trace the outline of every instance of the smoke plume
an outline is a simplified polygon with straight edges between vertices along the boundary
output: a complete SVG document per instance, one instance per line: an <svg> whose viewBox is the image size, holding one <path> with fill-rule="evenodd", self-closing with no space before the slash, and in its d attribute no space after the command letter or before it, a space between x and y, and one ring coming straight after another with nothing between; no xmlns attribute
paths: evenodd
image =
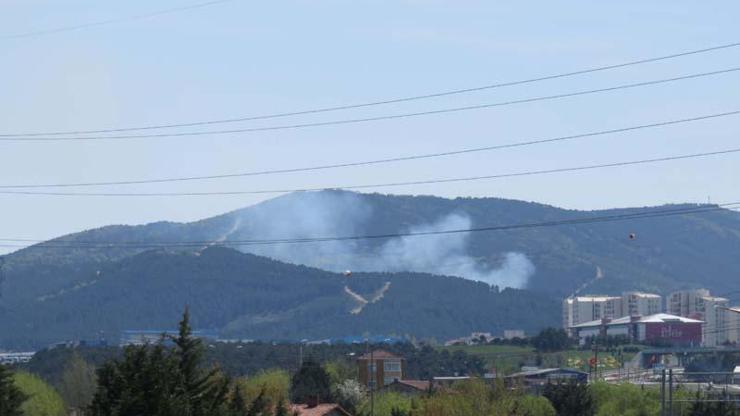
<svg viewBox="0 0 740 416"><path fill-rule="evenodd" d="M470 233L396 237L389 240L352 240L302 244L286 244L245 247L247 251L289 262L298 263L335 271L351 270L356 271L385 271L392 272L411 271L456 276L504 287L521 288L526 286L529 277L534 273L535 267L524 254L512 252L504 253L491 253L484 259L475 259L468 254ZM235 221L240 221L239 238L300 238L322 236L347 236L379 233L375 224L382 220L382 215L375 215L370 204L359 194L340 192L319 192L291 195L264 203L244 211ZM464 213L450 213L433 222L411 226L398 231L421 232L471 228L473 221ZM227 238L238 238L232 234Z"/></svg>

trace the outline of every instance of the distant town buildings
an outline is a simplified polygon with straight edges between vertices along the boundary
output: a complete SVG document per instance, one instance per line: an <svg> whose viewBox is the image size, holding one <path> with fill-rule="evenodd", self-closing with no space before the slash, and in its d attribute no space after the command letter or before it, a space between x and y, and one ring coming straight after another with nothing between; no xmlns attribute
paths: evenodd
<svg viewBox="0 0 740 416"><path fill-rule="evenodd" d="M35 353L33 352L6 352L4 353L0 353L0 364L17 364L26 363L31 360Z"/></svg>
<svg viewBox="0 0 740 416"><path fill-rule="evenodd" d="M625 292L620 296L594 295L572 296L563 300L563 326L571 336L580 336L592 332L614 335L621 334L630 336L639 341L650 341L651 334L632 333L635 323L647 323L645 319L659 315L674 322L679 318L686 318L680 322L685 325L691 321L699 322L701 337L697 345L711 347L740 342L740 307L730 307L728 298L712 296L707 288L674 292L666 298L665 314L660 313L663 309L661 295L633 291ZM671 332L669 337L678 343L694 343L694 326L682 326L682 336Z"/></svg>
<svg viewBox="0 0 740 416"><path fill-rule="evenodd" d="M121 331L120 342L119 346L136 345L155 344L164 338L168 340L175 337L179 334L178 330L174 330L125 330ZM195 330L191 332L194 337L203 339L216 340L218 339L218 334L212 331L200 330Z"/></svg>
<svg viewBox="0 0 740 416"><path fill-rule="evenodd" d="M507 340L512 340L510 339L518 338L522 339L525 338L525 334L524 330L516 329L511 329L509 330L504 330L503 334L503 338Z"/></svg>
<svg viewBox="0 0 740 416"><path fill-rule="evenodd" d="M524 330L518 329L509 329L503 331L503 336L495 336L488 332L473 332L468 336L452 339L445 342L445 346L460 345L467 345L484 344L489 343L497 339L503 339L510 340L516 338L522 339L526 337Z"/></svg>

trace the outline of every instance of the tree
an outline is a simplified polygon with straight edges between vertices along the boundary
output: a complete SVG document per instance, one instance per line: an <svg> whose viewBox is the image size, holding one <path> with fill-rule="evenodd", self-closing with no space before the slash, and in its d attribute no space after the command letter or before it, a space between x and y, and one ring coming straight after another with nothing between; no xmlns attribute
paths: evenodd
<svg viewBox="0 0 740 416"><path fill-rule="evenodd" d="M590 389L596 405L598 416L621 415L653 415L659 413L660 405L660 398L656 389L642 389L636 385L627 383L617 384L609 384L605 382L599 382L591 385Z"/></svg>
<svg viewBox="0 0 740 416"><path fill-rule="evenodd" d="M319 401L327 401L331 400L331 385L330 378L326 371L317 363L310 359L304 362L298 372L292 377L291 384L291 394L292 400L296 403L305 403L312 399L316 399Z"/></svg>
<svg viewBox="0 0 740 416"><path fill-rule="evenodd" d="M62 373L61 379L57 385L60 394L69 407L78 410L86 409L92 401L96 389L97 381L94 367L81 358L79 354L75 352Z"/></svg>
<svg viewBox="0 0 740 416"><path fill-rule="evenodd" d="M338 404L351 413L355 412L357 407L365 400L366 396L365 388L356 380L352 379L348 379L334 386L333 393L334 397Z"/></svg>
<svg viewBox="0 0 740 416"><path fill-rule="evenodd" d="M593 416L595 412L595 407L594 400L588 385L570 381L572 382L551 383L547 384L544 391L543 396L549 400L556 411L558 416Z"/></svg>
<svg viewBox="0 0 740 416"><path fill-rule="evenodd" d="M557 329L549 327L544 329L537 335L531 339L531 343L537 350L546 352L559 351L566 349L571 345L571 340L563 329Z"/></svg>
<svg viewBox="0 0 740 416"><path fill-rule="evenodd" d="M269 404L265 396L264 390L263 389L251 404L250 404L248 412L247 411L246 416L268 416L268 413L270 413Z"/></svg>
<svg viewBox="0 0 740 416"><path fill-rule="evenodd" d="M9 368L3 365L0 365L0 415L15 416L22 416L21 407L28 397L15 385L13 375Z"/></svg>
<svg viewBox="0 0 740 416"><path fill-rule="evenodd" d="M98 370L98 386L89 409L92 416L127 415L173 416L177 415L196 416L210 416L226 414L227 398L230 381L217 370L206 371L202 369L202 356L203 352L201 341L193 337L189 322L189 314L187 308L180 323L178 336L173 338L174 348L166 348L162 342L155 345L131 346L126 348L122 359L107 362Z"/></svg>
<svg viewBox="0 0 740 416"><path fill-rule="evenodd" d="M238 384L234 386L233 395L229 403L229 408L231 416L240 416L244 414L247 407L246 402L240 388Z"/></svg>
<svg viewBox="0 0 740 416"><path fill-rule="evenodd" d="M15 383L19 390L29 398L21 405L22 415L33 416L64 416L66 412L64 401L58 393L48 384L38 376L24 372L17 372L14 376Z"/></svg>

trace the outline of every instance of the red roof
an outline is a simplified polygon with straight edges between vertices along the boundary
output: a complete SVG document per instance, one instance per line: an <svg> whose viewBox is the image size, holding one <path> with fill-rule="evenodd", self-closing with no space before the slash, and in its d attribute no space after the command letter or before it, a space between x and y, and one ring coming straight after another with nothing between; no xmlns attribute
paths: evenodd
<svg viewBox="0 0 740 416"><path fill-rule="evenodd" d="M403 384L409 386L418 390L425 391L429 389L430 383L429 381L419 380L398 380L397 382L401 384Z"/></svg>
<svg viewBox="0 0 740 416"><path fill-rule="evenodd" d="M334 404L320 404L314 407L310 407L306 404L291 404L291 412L295 413L299 416L322 416L329 415L334 412L340 415L351 416L350 414L337 404L333 403Z"/></svg>
<svg viewBox="0 0 740 416"><path fill-rule="evenodd" d="M402 358L386 351L382 350L376 350L372 352L372 360L393 359L402 359ZM371 360L371 353L367 353L357 358L360 360Z"/></svg>

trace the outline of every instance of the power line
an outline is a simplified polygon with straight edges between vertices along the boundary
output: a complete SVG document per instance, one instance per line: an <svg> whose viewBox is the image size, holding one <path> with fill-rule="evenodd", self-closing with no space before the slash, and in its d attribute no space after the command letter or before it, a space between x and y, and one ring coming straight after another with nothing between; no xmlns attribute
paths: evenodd
<svg viewBox="0 0 740 416"><path fill-rule="evenodd" d="M530 140L490 146L462 149L444 152L411 155L391 158L304 167L210 175L152 179L66 183L34 184L12 184L0 185L0 189L27 188L50 188L145 184L206 180L291 173L325 170L339 168L364 166L387 163L417 160L496 150L578 139L666 126L705 120L736 115L740 114L740 110L665 121L624 127L615 129L603 130L563 136Z"/></svg>
<svg viewBox="0 0 740 416"><path fill-rule="evenodd" d="M153 192L149 193L143 192L132 193L112 192L83 192L49 191L0 190L0 194L19 195L68 196L122 197L157 197L235 195L288 193L348 189L380 188L460 182L497 179L591 170L597 169L664 162L739 153L739 148L709 152L679 155L656 158L572 167L540 170L535 170L479 176L435 179L425 180L356 185L335 186L304 188L257 190L223 191L188 192Z"/></svg>
<svg viewBox="0 0 740 416"><path fill-rule="evenodd" d="M47 241L15 238L0 238L1 241L40 243L33 247L50 248L155 248L180 247L201 247L205 245L218 246L241 246L308 243L338 241L344 241L439 235L480 232L507 231L548 227L600 223L604 223L637 219L669 217L680 215L686 215L726 210L726 207L740 205L739 201L707 206L699 205L687 208L676 208L643 212L616 214L540 222L503 225L472 228L396 233L343 236L310 237L300 238L265 239L219 241L181 241L159 242L124 241L112 242L69 240L51 240Z"/></svg>
<svg viewBox="0 0 740 416"><path fill-rule="evenodd" d="M55 28L7 35L0 36L0 40L7 40L29 38L79 30L95 27L144 19L170 14L196 9L233 1L235 0L216 0L212 1L156 11L154 12L118 18L86 23L77 25L59 27ZM732 47L729 45L722 45L726 47ZM710 51L717 49L711 48ZM703 52L694 52L698 54Z"/></svg>
<svg viewBox="0 0 740 416"><path fill-rule="evenodd" d="M0 137L0 141L15 142L56 141L92 141L155 138L163 138L234 134L267 131L287 130L316 127L354 124L386 120L391 120L459 112L506 106L518 104L546 101L635 88L726 74L740 71L740 67L734 67L715 71L698 73L675 77L621 85L597 89L583 90L574 92L499 102L416 112L386 115L373 117L344 119L316 122L246 128L187 132L96 136L40 137L36 136L30 137Z"/></svg>
<svg viewBox="0 0 740 416"><path fill-rule="evenodd" d="M655 62L731 48L740 46L740 42L731 43L655 57L621 63L538 77L467 88L444 91L427 94L387 99L363 103L319 108L298 111L278 113L213 120L130 127L90 130L81 130L46 132L24 133L11 133L1 134L0 137L19 137L42 136L69 135L109 133L158 129L200 126L261 120L346 110L400 103L487 90L557 79L598 72Z"/></svg>

